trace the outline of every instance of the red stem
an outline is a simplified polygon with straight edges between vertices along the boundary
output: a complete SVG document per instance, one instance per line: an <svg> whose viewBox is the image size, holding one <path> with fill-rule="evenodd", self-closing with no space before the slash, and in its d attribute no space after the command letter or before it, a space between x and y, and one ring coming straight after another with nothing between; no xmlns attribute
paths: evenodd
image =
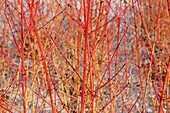
<svg viewBox="0 0 170 113"><path fill-rule="evenodd" d="M90 0L87 1L88 9L88 13L86 18L86 0L83 0L84 10L84 16L85 30L85 44L84 59L84 64L83 79L82 89L81 102L81 113L84 113L85 101L85 87L86 73L87 58L86 54L88 45L88 25L89 21L90 7ZM86 19L87 17L87 21Z"/></svg>
<svg viewBox="0 0 170 113"><path fill-rule="evenodd" d="M23 0L21 0L21 56L22 66L21 64L22 69L21 73L22 75L21 74L22 78L22 89L23 101L24 113L26 113L26 102L25 89L24 90L25 86L24 84L25 80L24 81L25 78L25 74L24 59L24 33L23 35L24 31L23 29L24 25L24 21L23 23L24 18L23 15L24 17L23 12L24 12L23 5Z"/></svg>

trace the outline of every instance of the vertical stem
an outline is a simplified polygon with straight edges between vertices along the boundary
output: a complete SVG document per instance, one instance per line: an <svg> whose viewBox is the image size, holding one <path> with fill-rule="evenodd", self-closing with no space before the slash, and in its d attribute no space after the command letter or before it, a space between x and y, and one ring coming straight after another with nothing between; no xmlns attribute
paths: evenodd
<svg viewBox="0 0 170 113"><path fill-rule="evenodd" d="M87 1L83 0L84 10L84 16L85 30L85 44L84 59L84 66L83 79L82 94L81 98L82 96L81 103L81 113L84 113L84 109L85 105L84 107L85 101L85 94L84 96L85 88L85 84L86 74L86 70L87 60L86 55L88 43L88 25L89 17L90 11L89 13L90 9L90 0L88 0L88 8L87 21L86 20L86 2Z"/></svg>
<svg viewBox="0 0 170 113"><path fill-rule="evenodd" d="M21 59L22 65L21 63L22 71L21 69L22 79L22 89L23 101L24 113L26 113L26 102L25 93L24 86L25 88L24 83L25 74L24 61L24 40L23 31L24 33L23 28L24 25L23 20L24 19L23 16L24 11L23 6L23 0L21 0Z"/></svg>
<svg viewBox="0 0 170 113"><path fill-rule="evenodd" d="M91 83L90 81L91 87L90 85L91 89L91 92L95 91L94 90L94 75L93 71L95 67L93 66L94 62L94 58L92 57L90 65L92 65L91 74ZM95 98L93 94L94 94L93 92L91 96L92 104L92 113L95 113L95 102L94 98ZM92 40L91 44L92 43L91 53L94 51L94 35L93 32L91 35L92 37L91 41ZM91 27L91 31L93 28L93 23L91 18L90 18ZM94 1L92 1L91 7L95 6L94 5ZM91 11L91 17L92 18L93 14L93 11ZM92 54L90 54L90 55L91 55Z"/></svg>
<svg viewBox="0 0 170 113"><path fill-rule="evenodd" d="M125 10L124 8L125 19L124 21L125 21L124 27L125 39L125 49L124 47L125 51L125 70L126 76L125 74L125 79L129 79L128 78L127 73L128 75L127 62L127 39L126 34L127 30L126 27L127 27L126 23L127 25L126 20L127 22L126 17L127 19L126 12L127 14L126 9L127 11L126 6L127 8L126 3L124 3ZM127 94L127 99L129 96L127 92ZM126 84L128 84L128 80L127 80ZM125 110L122 111L125 112ZM123 98L124 100L124 95ZM128 90L128 87L127 88Z"/></svg>

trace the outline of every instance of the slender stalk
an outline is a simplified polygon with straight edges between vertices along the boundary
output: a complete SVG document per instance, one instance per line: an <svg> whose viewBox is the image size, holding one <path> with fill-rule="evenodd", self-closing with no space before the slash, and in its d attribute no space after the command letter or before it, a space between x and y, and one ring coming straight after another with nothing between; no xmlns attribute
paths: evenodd
<svg viewBox="0 0 170 113"><path fill-rule="evenodd" d="M90 1L83 0L84 10L84 16L85 30L85 43L84 48L85 46L84 55L84 63L83 78L82 90L81 101L81 113L84 113L85 109L84 110L85 106L84 107L85 103L85 93L84 95L85 91L85 86L86 74L86 70L87 60L86 62L87 58L86 54L87 50L88 38L88 27L89 13L89 9L88 12L88 16L86 16L86 3L87 1L88 9L90 8Z"/></svg>
<svg viewBox="0 0 170 113"><path fill-rule="evenodd" d="M25 88L24 90L25 86L24 84L25 80L25 71L24 60L25 62L24 57L24 33L23 35L24 31L24 28L23 30L24 24L24 20L23 22L24 18L23 16L25 15L23 15L24 11L23 6L23 0L21 0L21 56L22 66L21 64L22 70L21 72L22 76L21 74L22 78L22 89L23 101L23 105L24 113L26 113L26 101Z"/></svg>

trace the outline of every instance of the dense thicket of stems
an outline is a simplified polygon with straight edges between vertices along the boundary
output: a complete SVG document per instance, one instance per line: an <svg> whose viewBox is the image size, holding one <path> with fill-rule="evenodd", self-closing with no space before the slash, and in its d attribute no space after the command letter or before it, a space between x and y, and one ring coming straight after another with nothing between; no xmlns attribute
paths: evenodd
<svg viewBox="0 0 170 113"><path fill-rule="evenodd" d="M112 113L123 112L157 112L161 113L170 111L170 36L170 4L168 0L0 0L0 112L24 112L22 113L31 112L48 112L59 113L63 112L72 113L96 113L101 112Z"/></svg>

